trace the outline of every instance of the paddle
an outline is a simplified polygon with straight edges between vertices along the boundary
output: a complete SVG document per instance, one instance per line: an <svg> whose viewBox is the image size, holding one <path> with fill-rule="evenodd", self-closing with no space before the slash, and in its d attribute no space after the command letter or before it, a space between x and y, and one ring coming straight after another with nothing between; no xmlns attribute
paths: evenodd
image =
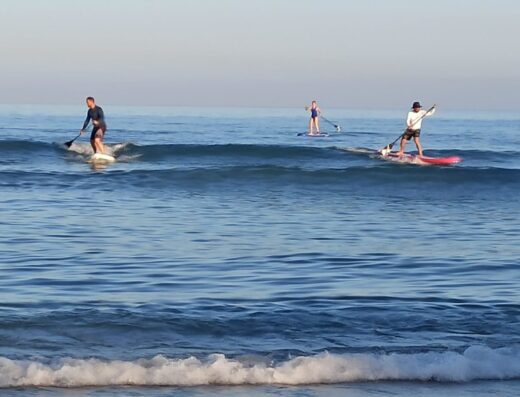
<svg viewBox="0 0 520 397"><path fill-rule="evenodd" d="M78 139L82 134L81 131L75 138L67 142L65 142L65 147L66 145L69 149L70 148L74 141Z"/></svg>
<svg viewBox="0 0 520 397"><path fill-rule="evenodd" d="M337 132L341 132L341 127L338 125L332 122L323 116L321 115L319 116L326 122L330 124L336 128Z"/></svg>
<svg viewBox="0 0 520 397"><path fill-rule="evenodd" d="M436 106L435 104L419 118L413 122L410 126L405 129L402 134L391 143L389 144L384 148L379 150L379 151L382 155L386 155L391 152L392 149L396 142L403 137L407 130L425 117L433 110L437 107Z"/></svg>
<svg viewBox="0 0 520 397"><path fill-rule="evenodd" d="M320 112L320 115L321 119L335 127L335 129L338 131L336 132L341 132L341 127L338 125L329 120L323 116L322 116ZM308 111L311 109L309 106L305 106L305 110Z"/></svg>

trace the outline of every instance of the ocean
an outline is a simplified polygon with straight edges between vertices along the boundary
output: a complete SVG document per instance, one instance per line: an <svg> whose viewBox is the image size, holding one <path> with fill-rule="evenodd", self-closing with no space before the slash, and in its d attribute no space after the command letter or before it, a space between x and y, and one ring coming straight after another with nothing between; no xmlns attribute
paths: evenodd
<svg viewBox="0 0 520 397"><path fill-rule="evenodd" d="M63 144L76 136L87 112L83 106L0 106L0 396L352 396L520 396L520 148L520 116L513 113L440 110L423 123L422 141L428 156L458 155L464 160L451 168L390 163L352 150L359 147L379 149L400 136L407 111L322 109L327 118L342 126L342 133L322 121L325 138L297 137L308 126L304 109L179 108L119 107L103 105L108 125L106 142L118 161L105 167L90 165L88 135L77 140L68 151Z"/></svg>

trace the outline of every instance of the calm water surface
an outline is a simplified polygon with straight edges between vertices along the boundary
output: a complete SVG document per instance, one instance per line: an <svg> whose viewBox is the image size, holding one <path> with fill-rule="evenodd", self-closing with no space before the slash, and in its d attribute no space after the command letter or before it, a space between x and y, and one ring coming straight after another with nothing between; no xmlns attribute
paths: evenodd
<svg viewBox="0 0 520 397"><path fill-rule="evenodd" d="M91 167L86 137L66 151L62 143L75 137L86 112L82 107L0 106L0 388L1 396L355 396L475 396L520 394L520 203L520 151L518 147L520 116L504 113L440 112L423 124L423 142L427 154L435 156L459 155L463 163L447 168L388 163L351 150L360 147L377 149L394 140L403 128L402 112L329 110L325 115L343 126L341 134L323 124L329 138L296 137L307 124L305 112L295 109L208 109L104 107L109 127L106 140L119 161L107 167Z"/></svg>

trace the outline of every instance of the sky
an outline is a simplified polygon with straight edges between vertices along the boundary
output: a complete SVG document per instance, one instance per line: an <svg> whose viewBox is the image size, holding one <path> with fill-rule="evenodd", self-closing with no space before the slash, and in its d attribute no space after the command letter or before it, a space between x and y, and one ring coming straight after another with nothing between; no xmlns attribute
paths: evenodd
<svg viewBox="0 0 520 397"><path fill-rule="evenodd" d="M358 109L391 109L407 107L416 99L426 104L435 103L451 109L520 110L520 0L506 0L183 0L0 0L3 18L0 27L0 104L75 104L92 94L103 104L149 106L197 106L298 107L316 98L322 106Z"/></svg>

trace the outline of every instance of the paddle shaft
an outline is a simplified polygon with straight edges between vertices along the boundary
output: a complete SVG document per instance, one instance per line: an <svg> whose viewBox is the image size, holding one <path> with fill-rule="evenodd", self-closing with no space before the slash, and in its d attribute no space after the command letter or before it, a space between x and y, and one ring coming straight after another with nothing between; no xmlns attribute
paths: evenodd
<svg viewBox="0 0 520 397"><path fill-rule="evenodd" d="M323 116L321 115L319 116L326 122L330 124L336 128L338 130L340 130L340 126L332 122Z"/></svg>
<svg viewBox="0 0 520 397"><path fill-rule="evenodd" d="M417 123L421 120L425 118L434 108L435 110L436 105L433 105L428 111L415 121L403 131L403 133L391 143L384 148L387 148L392 149L395 143L400 139L401 139L408 129Z"/></svg>

